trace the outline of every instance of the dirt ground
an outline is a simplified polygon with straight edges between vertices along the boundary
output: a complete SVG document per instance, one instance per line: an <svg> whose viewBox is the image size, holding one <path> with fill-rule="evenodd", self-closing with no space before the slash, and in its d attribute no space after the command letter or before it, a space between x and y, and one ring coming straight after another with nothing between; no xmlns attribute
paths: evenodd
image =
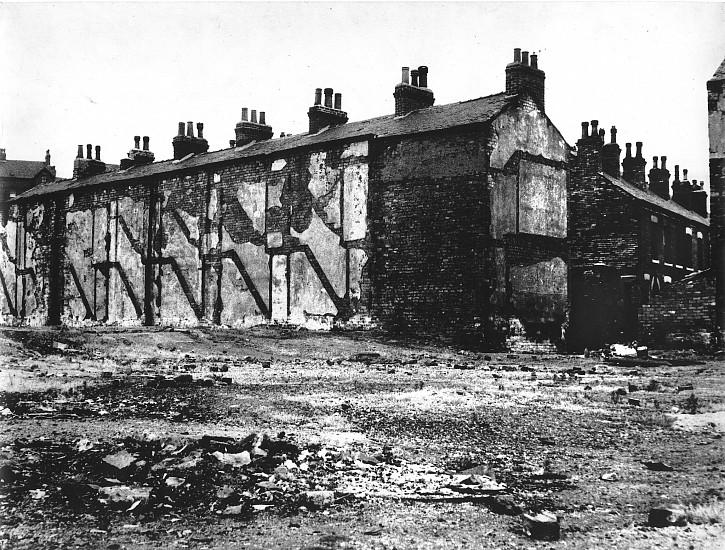
<svg viewBox="0 0 725 550"><path fill-rule="evenodd" d="M242 331L211 329L0 329L0 548L231 548L328 550L345 549L574 548L582 549L725 548L725 372L720 358L650 351L650 360L613 360L602 356L484 354L368 333L321 333L268 327ZM660 507L678 509L676 525L654 528L647 523L650 510ZM550 512L543 535L531 534L530 516ZM558 521L560 533L557 540L545 540Z"/></svg>

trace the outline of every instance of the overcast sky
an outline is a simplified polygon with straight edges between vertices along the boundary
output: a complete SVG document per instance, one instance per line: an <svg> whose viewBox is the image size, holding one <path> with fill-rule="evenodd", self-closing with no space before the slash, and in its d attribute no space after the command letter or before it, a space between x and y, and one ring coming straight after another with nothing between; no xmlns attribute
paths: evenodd
<svg viewBox="0 0 725 550"><path fill-rule="evenodd" d="M466 100L504 91L505 65L512 61L515 46L539 55L539 67L546 72L546 112L572 146L580 136L582 120L598 119L602 128L617 126L619 143L643 141L649 170L652 155L668 156L668 167L690 168L690 179L708 179L706 82L725 57L725 3L575 3L555 2L517 3L171 3L1 4L0 9L0 143L11 159L42 160L48 148L60 177L70 177L78 144L102 145L102 161L117 164L133 145L133 135L148 135L157 160L172 158L172 140L180 121L203 122L211 151L226 148L244 107L264 111L275 132L300 133L307 130L307 109L313 104L315 87L330 87L343 94L343 106L352 122L394 112L393 92L403 66L427 65L437 105Z"/></svg>

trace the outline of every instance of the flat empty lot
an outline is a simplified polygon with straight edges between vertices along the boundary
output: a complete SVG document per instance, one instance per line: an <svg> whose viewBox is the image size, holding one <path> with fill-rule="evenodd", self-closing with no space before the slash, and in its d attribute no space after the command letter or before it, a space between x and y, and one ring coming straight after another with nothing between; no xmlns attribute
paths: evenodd
<svg viewBox="0 0 725 550"><path fill-rule="evenodd" d="M725 504L725 382L722 360L651 351L656 361L613 363L600 356L486 354L366 333L319 333L281 328L259 328L245 331L206 329L7 329L0 330L0 428L0 548L288 548L292 549L535 548L722 548ZM548 511L559 520L559 540L538 541L527 535L525 516ZM649 510L658 506L682 510L681 526L648 527Z"/></svg>

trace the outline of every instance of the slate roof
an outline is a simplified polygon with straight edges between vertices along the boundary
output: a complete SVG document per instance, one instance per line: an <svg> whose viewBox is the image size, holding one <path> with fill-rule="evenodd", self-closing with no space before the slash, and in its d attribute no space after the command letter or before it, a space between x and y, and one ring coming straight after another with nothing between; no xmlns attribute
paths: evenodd
<svg viewBox="0 0 725 550"><path fill-rule="evenodd" d="M4 161L0 161L0 177L5 177L25 179L31 179L44 169L48 168L44 161L6 160Z"/></svg>
<svg viewBox="0 0 725 550"><path fill-rule="evenodd" d="M182 161L167 160L75 180L58 180L34 187L17 198L22 199L108 183L136 180L153 175L157 175L249 157L275 154L296 148L343 140L349 140L366 136L382 138L427 132L490 121L512 104L514 97L500 93L476 99L417 110L403 116L388 115L361 121L348 123L312 134L301 134L257 142L241 147L199 154Z"/></svg>
<svg viewBox="0 0 725 550"><path fill-rule="evenodd" d="M601 176L614 185L628 194L641 201L645 202L683 217L693 222L709 227L709 220L692 211L687 209L671 200L666 200L659 196L647 190L642 189L623 180L615 178L605 173L600 173Z"/></svg>
<svg viewBox="0 0 725 550"><path fill-rule="evenodd" d="M723 60L719 67L714 74L710 81L718 81L725 80L725 59L723 59Z"/></svg>

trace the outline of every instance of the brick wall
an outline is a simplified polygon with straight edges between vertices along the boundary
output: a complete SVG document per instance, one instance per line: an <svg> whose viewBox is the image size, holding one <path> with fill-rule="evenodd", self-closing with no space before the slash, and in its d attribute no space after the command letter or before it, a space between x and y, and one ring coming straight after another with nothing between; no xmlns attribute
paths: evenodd
<svg viewBox="0 0 725 550"><path fill-rule="evenodd" d="M650 346L672 348L693 348L702 350L712 345L715 326L715 286L714 273L710 270L698 273L664 287L659 295L652 297L649 304L643 305L639 311L640 333L640 340Z"/></svg>

